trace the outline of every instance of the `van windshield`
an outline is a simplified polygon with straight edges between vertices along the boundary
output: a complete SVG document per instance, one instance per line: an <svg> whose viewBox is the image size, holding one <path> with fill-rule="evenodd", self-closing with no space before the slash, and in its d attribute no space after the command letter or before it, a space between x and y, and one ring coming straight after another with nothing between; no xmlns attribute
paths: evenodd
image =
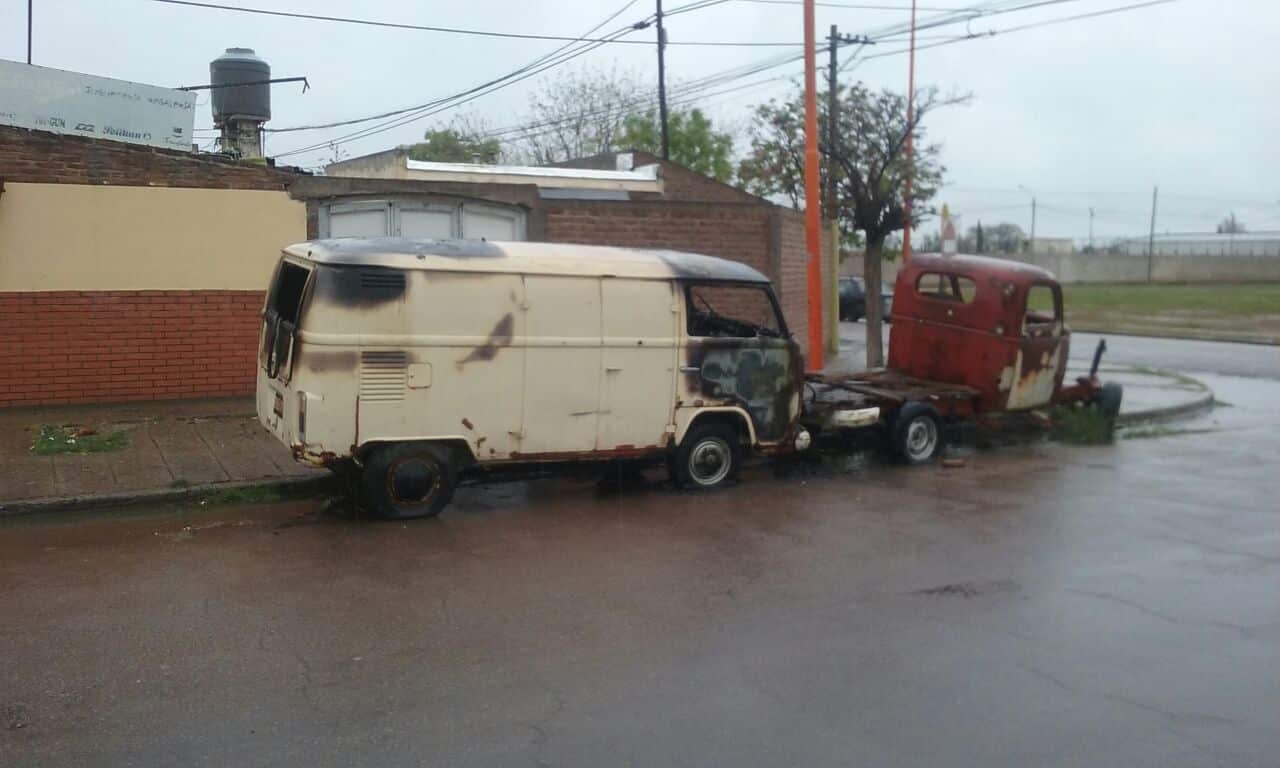
<svg viewBox="0 0 1280 768"><path fill-rule="evenodd" d="M287 380L289 376L294 336L299 318L305 290L310 273L309 269L286 261L282 261L271 286L263 319L262 345L260 351L260 362L271 377Z"/></svg>

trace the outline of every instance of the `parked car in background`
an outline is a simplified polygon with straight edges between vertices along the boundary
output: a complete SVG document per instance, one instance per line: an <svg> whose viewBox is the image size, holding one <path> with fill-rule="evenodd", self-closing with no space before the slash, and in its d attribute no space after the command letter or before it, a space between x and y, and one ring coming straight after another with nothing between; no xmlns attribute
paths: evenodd
<svg viewBox="0 0 1280 768"><path fill-rule="evenodd" d="M863 280L857 277L842 277L839 281L839 291L838 295L839 309L839 317L841 321L855 322L865 315L865 292Z"/></svg>
<svg viewBox="0 0 1280 768"><path fill-rule="evenodd" d="M839 317L840 321L855 322L866 316L865 283L861 277L842 277L839 281ZM891 311L893 300L893 292L891 287L885 286L881 290L883 313L883 320L891 323Z"/></svg>

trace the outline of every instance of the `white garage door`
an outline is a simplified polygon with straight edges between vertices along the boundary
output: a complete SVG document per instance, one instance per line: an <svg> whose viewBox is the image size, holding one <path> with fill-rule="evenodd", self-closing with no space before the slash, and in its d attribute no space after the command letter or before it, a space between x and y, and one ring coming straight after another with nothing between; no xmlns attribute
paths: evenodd
<svg viewBox="0 0 1280 768"><path fill-rule="evenodd" d="M403 200L359 201L330 203L320 211L319 237L366 237L389 236L440 238L482 239L500 241L518 241L526 239L524 211L500 206L465 203L427 203Z"/></svg>

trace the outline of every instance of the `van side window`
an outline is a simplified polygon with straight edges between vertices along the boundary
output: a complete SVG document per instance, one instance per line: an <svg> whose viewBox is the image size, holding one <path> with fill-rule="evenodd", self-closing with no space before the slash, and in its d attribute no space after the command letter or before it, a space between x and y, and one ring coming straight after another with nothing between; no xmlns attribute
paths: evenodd
<svg viewBox="0 0 1280 768"><path fill-rule="evenodd" d="M735 338L780 337L784 335L782 323L770 293L762 286L723 283L690 284L687 289L688 321L688 335L695 337L731 337Z"/></svg>
<svg viewBox="0 0 1280 768"><path fill-rule="evenodd" d="M926 298L957 303L970 303L976 294L976 285L974 281L966 276L933 272L927 272L921 274L916 283L916 290L919 295Z"/></svg>
<svg viewBox="0 0 1280 768"><path fill-rule="evenodd" d="M1062 304L1060 291L1042 283L1031 286L1028 292L1023 323L1023 335L1031 337L1044 337L1057 335L1062 318Z"/></svg>

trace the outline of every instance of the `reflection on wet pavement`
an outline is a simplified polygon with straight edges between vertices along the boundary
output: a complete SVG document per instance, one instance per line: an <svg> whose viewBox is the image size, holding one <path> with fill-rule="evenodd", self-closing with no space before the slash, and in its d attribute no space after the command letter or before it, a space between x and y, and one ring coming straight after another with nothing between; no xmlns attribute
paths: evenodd
<svg viewBox="0 0 1280 768"><path fill-rule="evenodd" d="M463 488L454 507L435 520L383 524L333 502L126 511L99 518L36 518L0 523L0 764L592 765L1263 765L1280 750L1280 530L1277 519L1280 382L1195 374L1229 404L1175 427L1213 432L1173 432L1096 447L1035 443L964 452L964 466L898 467L871 456L752 467L738 485L715 494L681 493L653 476L618 492L588 480L546 479Z"/></svg>

